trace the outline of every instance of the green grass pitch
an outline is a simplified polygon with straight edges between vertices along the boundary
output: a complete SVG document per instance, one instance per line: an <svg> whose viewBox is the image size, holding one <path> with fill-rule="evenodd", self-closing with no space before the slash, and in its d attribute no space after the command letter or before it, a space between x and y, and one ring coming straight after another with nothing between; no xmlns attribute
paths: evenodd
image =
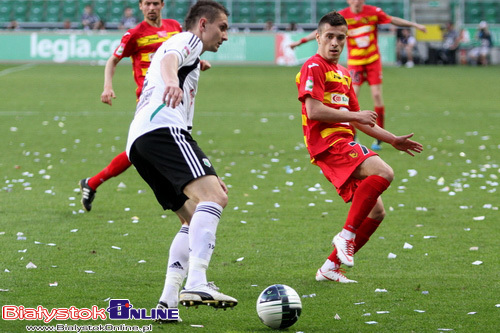
<svg viewBox="0 0 500 333"><path fill-rule="evenodd" d="M383 197L387 212L386 219L367 245L356 255L356 265L345 274L359 283L347 285L315 282L314 274L331 251L331 238L342 226L349 206L344 204L316 166L311 165L303 142L300 110L295 83L298 67L215 67L202 74L197 98L193 135L230 188L230 200L219 225L216 247L207 277L240 302L233 310L218 311L205 307L179 310L184 321L176 325L153 325L154 332L268 332L255 313L256 298L265 287L277 283L288 284L302 296L303 310L300 320L287 332L435 332L446 329L456 332L498 332L500 325L500 223L498 181L500 174L500 101L498 94L500 67L425 67L384 69L384 97L386 105L386 128L397 134L415 133L415 139L423 143L425 151L412 159L384 143L380 156L394 168L396 178ZM180 227L174 213L162 211L149 188L133 168L99 187L92 212L82 214L77 182L100 171L124 146L135 103L134 86L129 65L119 66L114 81L117 97L112 108L100 102L104 67L72 65L0 65L0 128L2 148L0 162L0 305L43 306L47 308L108 306L107 298L128 298L136 308L154 308L162 291L169 243ZM37 321L0 321L1 332L23 332L26 325L44 323ZM373 109L368 88L363 86L360 96L361 109ZM53 321L49 325L61 324L98 325L101 321ZM106 321L111 324L150 325L150 321ZM360 134L360 141L369 146L372 140ZM403 249L405 243L411 244L413 249ZM31 261L37 268L25 268ZM388 260L389 252L398 256Z"/></svg>

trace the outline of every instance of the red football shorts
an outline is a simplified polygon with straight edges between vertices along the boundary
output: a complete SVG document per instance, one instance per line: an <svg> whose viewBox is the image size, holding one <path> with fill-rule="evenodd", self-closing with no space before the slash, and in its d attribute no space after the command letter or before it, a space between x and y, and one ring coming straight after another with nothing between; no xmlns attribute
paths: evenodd
<svg viewBox="0 0 500 333"><path fill-rule="evenodd" d="M320 154L315 157L315 162L321 169L326 178L334 185L338 193L346 203L352 200L353 195L361 180L350 176L360 164L369 157L379 155L364 146L356 142L347 139L343 139L337 142L326 151Z"/></svg>
<svg viewBox="0 0 500 333"><path fill-rule="evenodd" d="M376 85L382 83L382 67L381 60L379 59L374 62L366 65L349 65L348 69L352 79L352 83L355 85L360 85L366 81L367 81L369 85Z"/></svg>

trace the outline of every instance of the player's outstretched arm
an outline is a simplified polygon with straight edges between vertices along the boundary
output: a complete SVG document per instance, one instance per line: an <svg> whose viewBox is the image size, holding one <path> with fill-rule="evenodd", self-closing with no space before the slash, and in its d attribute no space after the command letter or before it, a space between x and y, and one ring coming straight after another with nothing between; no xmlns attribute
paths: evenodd
<svg viewBox="0 0 500 333"><path fill-rule="evenodd" d="M427 32L427 29L425 25L419 24L415 22L409 21L398 17L392 16L391 19L392 17L391 23L394 25L401 27L413 27L425 33Z"/></svg>
<svg viewBox="0 0 500 333"><path fill-rule="evenodd" d="M316 36L317 30L315 30L310 33L310 34L305 37L304 37L298 41L291 43L290 46L293 49L298 46L302 44L306 43L316 38Z"/></svg>
<svg viewBox="0 0 500 333"><path fill-rule="evenodd" d="M396 136L392 143L390 142L393 147L408 154L412 156L414 156L413 152L420 153L423 151L423 145L418 142L409 139L414 135L412 132L411 134L400 136Z"/></svg>
<svg viewBox="0 0 500 333"><path fill-rule="evenodd" d="M107 60L104 73L104 87L103 91L101 95L101 101L106 104L112 105L112 99L116 98L113 88L112 82L117 64L122 60L113 55L112 54L108 60Z"/></svg>
<svg viewBox="0 0 500 333"><path fill-rule="evenodd" d="M397 136L390 132L382 128L377 125L371 127L371 126L366 125L355 122L351 122L352 125L366 134L378 140L391 144L395 148L408 154L414 157L414 152L419 153L423 151L423 146L418 142L410 140L414 133L401 136Z"/></svg>
<svg viewBox="0 0 500 333"><path fill-rule="evenodd" d="M329 123L350 122L356 122L360 124L364 124L369 127L374 126L376 122L377 115L374 111L366 110L355 112L349 112L351 111L332 108L325 105L320 101L308 96L305 101L308 119Z"/></svg>

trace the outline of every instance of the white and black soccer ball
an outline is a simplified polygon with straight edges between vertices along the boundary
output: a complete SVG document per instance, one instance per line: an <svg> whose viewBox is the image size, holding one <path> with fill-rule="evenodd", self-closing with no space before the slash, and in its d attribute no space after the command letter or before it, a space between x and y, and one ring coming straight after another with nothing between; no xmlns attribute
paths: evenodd
<svg viewBox="0 0 500 333"><path fill-rule="evenodd" d="M258 297L256 307L257 313L262 323L273 329L280 329L292 326L298 319L301 313L302 307L301 299L295 290L287 285L279 284L275 284L266 288Z"/></svg>

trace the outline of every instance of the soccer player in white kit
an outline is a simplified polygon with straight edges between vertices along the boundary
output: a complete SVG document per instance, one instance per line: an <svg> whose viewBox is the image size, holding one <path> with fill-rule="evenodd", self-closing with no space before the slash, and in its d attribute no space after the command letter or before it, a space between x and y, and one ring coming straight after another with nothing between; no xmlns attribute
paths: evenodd
<svg viewBox="0 0 500 333"><path fill-rule="evenodd" d="M150 185L158 201L164 209L172 209L180 218L190 222L183 232L179 232L174 239L177 248L171 248L164 291L158 307L176 308L179 303L186 306L207 305L217 308L234 307L237 303L237 299L219 292L215 284L207 282L206 272L215 246L215 236L220 217L224 208L227 204L227 188L224 183L217 175L209 160L191 136L195 96L197 92L200 69L200 55L206 51L216 52L223 42L228 39L228 11L224 6L214 1L201 0L191 7L185 19L185 32L177 34L162 44L155 54L145 79L143 90L138 103L135 116L130 126L126 150L129 158L145 181ZM179 290L187 273L187 279L184 288L179 294Z"/></svg>

